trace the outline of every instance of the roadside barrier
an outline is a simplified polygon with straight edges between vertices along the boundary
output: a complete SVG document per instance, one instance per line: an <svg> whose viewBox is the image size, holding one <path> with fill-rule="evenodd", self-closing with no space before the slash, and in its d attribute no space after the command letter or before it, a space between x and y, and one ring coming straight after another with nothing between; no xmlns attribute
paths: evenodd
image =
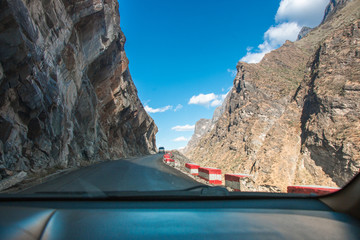
<svg viewBox="0 0 360 240"><path fill-rule="evenodd" d="M251 177L251 175L245 174L225 174L225 186L231 188L235 190L233 191L245 191L247 190L246 185L247 187L247 183Z"/></svg>
<svg viewBox="0 0 360 240"><path fill-rule="evenodd" d="M163 162L164 160L164 164L165 163L171 166L175 166L175 160L170 158L164 158Z"/></svg>
<svg viewBox="0 0 360 240"><path fill-rule="evenodd" d="M185 163L185 167L188 172L192 175L197 176L207 181L211 184L215 184L222 185L222 173L221 169L209 167L201 167L197 164L193 163ZM225 186L231 188L235 191L253 191L254 185L255 183L251 175L239 173L233 174L224 174ZM314 194L322 195L332 193L340 190L340 188L334 187L321 186L307 185L296 185L292 186L287 186L287 193ZM170 158L170 153L164 154L163 162L169 165L174 167L176 163L179 164L175 160Z"/></svg>
<svg viewBox="0 0 360 240"><path fill-rule="evenodd" d="M168 157L173 157L173 156L172 152L170 152L166 151L164 155L165 158L165 156Z"/></svg>
<svg viewBox="0 0 360 240"><path fill-rule="evenodd" d="M199 177L209 182L209 183L216 184L222 184L222 182L221 169L206 167L199 167L198 170Z"/></svg>
<svg viewBox="0 0 360 240"><path fill-rule="evenodd" d="M341 189L340 188L332 187L321 186L307 185L296 185L292 186L288 186L287 189L287 193L296 193L309 194L313 193L315 194L322 195L332 193L337 191Z"/></svg>
<svg viewBox="0 0 360 240"><path fill-rule="evenodd" d="M190 174L195 176L199 175L198 170L200 166L196 164L192 163L186 163L185 166L186 168Z"/></svg>

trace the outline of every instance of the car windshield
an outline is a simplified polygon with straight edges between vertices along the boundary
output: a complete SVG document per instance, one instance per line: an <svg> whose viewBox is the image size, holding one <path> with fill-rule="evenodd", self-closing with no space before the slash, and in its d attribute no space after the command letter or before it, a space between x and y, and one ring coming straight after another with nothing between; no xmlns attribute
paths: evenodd
<svg viewBox="0 0 360 240"><path fill-rule="evenodd" d="M35 1L3 0L0 7L0 196L14 194L23 197L35 195L52 196L66 195L72 197L105 196L198 195L228 196L247 192L307 194L327 194L337 191L360 172L360 0L303 0L253 1L179 0L167 1L127 0L87 1L64 0Z"/></svg>

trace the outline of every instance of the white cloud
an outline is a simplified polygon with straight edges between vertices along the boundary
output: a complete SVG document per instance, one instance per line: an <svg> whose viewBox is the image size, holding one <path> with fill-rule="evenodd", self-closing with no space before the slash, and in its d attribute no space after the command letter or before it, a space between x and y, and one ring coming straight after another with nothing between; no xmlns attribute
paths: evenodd
<svg viewBox="0 0 360 240"><path fill-rule="evenodd" d="M295 22L302 26L314 27L318 25L322 21L324 13L325 8L329 2L329 0L282 0L278 9L277 13L275 17L276 22L288 21L289 22Z"/></svg>
<svg viewBox="0 0 360 240"><path fill-rule="evenodd" d="M251 47L248 47L246 55L239 60L249 63L257 63L261 61L265 54L281 46L286 40L295 41L297 38L298 34L303 26L314 27L320 23L323 17L325 8L329 0L281 0L275 19L278 24L270 27L264 34L264 42L258 46L255 50Z"/></svg>
<svg viewBox="0 0 360 240"><path fill-rule="evenodd" d="M258 46L257 52L247 52L246 56L245 56L240 60L249 63L257 63L261 61L265 54L277 48L285 42L286 40L295 41L301 28L297 23L293 22L289 23L283 23L276 26L272 26L264 33L264 37L265 41Z"/></svg>
<svg viewBox="0 0 360 240"><path fill-rule="evenodd" d="M247 47L246 50L248 52L252 50L254 48L252 47Z"/></svg>
<svg viewBox="0 0 360 240"><path fill-rule="evenodd" d="M172 109L172 106L169 105L161 108L154 108L156 109L149 107L147 104L144 108L146 112L151 113L165 112L166 111Z"/></svg>
<svg viewBox="0 0 360 240"><path fill-rule="evenodd" d="M210 105L213 107L218 106L220 106L223 102L227 95L229 94L230 90L226 93L221 95L217 95L217 99L216 99L213 101L212 101Z"/></svg>
<svg viewBox="0 0 360 240"><path fill-rule="evenodd" d="M237 70L235 69L226 69L228 70L226 71L230 73L232 77L235 77L237 73Z"/></svg>
<svg viewBox="0 0 360 240"><path fill-rule="evenodd" d="M188 139L183 136L173 139L174 142L188 141Z"/></svg>
<svg viewBox="0 0 360 240"><path fill-rule="evenodd" d="M275 49L276 48L272 47L269 43L269 40L265 40L262 44L259 45L257 50L255 51L257 52L252 52L248 51L246 55L242 58L239 60L249 63L257 63L261 61L265 54Z"/></svg>
<svg viewBox="0 0 360 240"><path fill-rule="evenodd" d="M152 108L147 105L145 105L144 109L147 111L145 112L152 113L164 112L172 109L174 112L178 111L183 108L183 105L179 104L173 109L173 108L174 107L170 105L164 106L166 107L156 108Z"/></svg>
<svg viewBox="0 0 360 240"><path fill-rule="evenodd" d="M192 96L189 101L188 104L192 104L207 105L207 107L210 103L212 101L218 98L217 97L214 93L210 93L208 94L200 94L196 96Z"/></svg>
<svg viewBox="0 0 360 240"><path fill-rule="evenodd" d="M229 93L230 92L230 88L227 93L221 95L221 99L224 100Z"/></svg>
<svg viewBox="0 0 360 240"><path fill-rule="evenodd" d="M270 47L274 48L282 44L287 40L294 41L296 40L299 32L300 32L301 28L297 23L293 22L289 23L283 23L274 27L274 26L270 27L265 33L264 35L266 40L265 43L267 42L268 43ZM266 48L268 47L263 47Z"/></svg>
<svg viewBox="0 0 360 240"><path fill-rule="evenodd" d="M195 125L191 125L187 124L183 126L178 125L171 128L172 130L179 131L193 131L195 127Z"/></svg>
<svg viewBox="0 0 360 240"><path fill-rule="evenodd" d="M242 58L239 60L241 61L249 63L257 63L261 61L265 54L271 51L272 50L267 50L269 51L262 51L257 53L247 52L247 54Z"/></svg>
<svg viewBox="0 0 360 240"><path fill-rule="evenodd" d="M211 102L210 106L214 107L217 106L221 105L222 104L222 100L220 99L215 99L215 100Z"/></svg>
<svg viewBox="0 0 360 240"><path fill-rule="evenodd" d="M183 108L183 105L179 104L175 107L174 112L175 112Z"/></svg>
<svg viewBox="0 0 360 240"><path fill-rule="evenodd" d="M202 105L208 107L210 106L213 107L221 105L227 94L217 95L213 93L208 93L210 94L200 94L196 96L192 96L189 101L188 104L193 104Z"/></svg>

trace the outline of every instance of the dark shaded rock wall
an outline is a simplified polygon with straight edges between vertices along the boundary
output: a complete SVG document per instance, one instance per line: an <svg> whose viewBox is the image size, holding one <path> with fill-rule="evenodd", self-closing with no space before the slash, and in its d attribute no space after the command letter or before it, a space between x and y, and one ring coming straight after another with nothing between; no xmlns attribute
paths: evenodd
<svg viewBox="0 0 360 240"><path fill-rule="evenodd" d="M296 101L301 104L302 109L301 122L301 135L302 151L306 156L307 160L312 159L313 165L320 166L326 175L327 173L337 185L342 186L352 178L360 170L360 54L360 20L355 20L353 23L340 30L336 31L333 35L322 42L308 63L307 67L309 71L306 75L295 96Z"/></svg>
<svg viewBox="0 0 360 240"><path fill-rule="evenodd" d="M156 151L155 136L158 128L145 111L139 99L128 68L128 60L124 51L125 37L120 28L120 20L117 0L46 0L38 1L4 0L0 4L0 154L0 164L4 168L19 171L35 170L57 166L67 167L77 165L82 161L94 162L98 160L113 159L134 155L147 154Z"/></svg>

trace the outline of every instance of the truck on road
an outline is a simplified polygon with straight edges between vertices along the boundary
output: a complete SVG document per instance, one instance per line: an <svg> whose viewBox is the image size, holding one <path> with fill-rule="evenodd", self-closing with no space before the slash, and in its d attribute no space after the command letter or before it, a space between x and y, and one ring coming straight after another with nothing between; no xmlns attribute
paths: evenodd
<svg viewBox="0 0 360 240"><path fill-rule="evenodd" d="M159 153L165 153L165 148L163 147L159 147Z"/></svg>

